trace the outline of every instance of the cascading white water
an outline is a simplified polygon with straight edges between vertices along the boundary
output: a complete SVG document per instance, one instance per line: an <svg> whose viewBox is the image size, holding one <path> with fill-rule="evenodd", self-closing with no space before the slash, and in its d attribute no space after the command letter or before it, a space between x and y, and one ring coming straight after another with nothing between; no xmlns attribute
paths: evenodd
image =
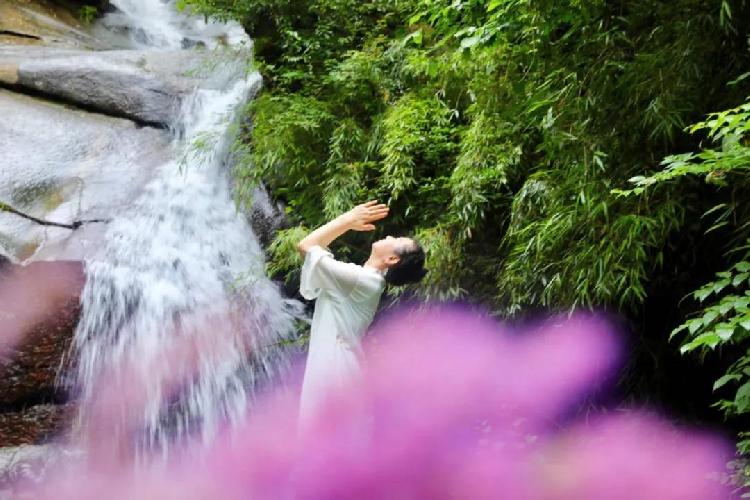
<svg viewBox="0 0 750 500"><path fill-rule="evenodd" d="M126 407L107 412L103 425L110 427L112 436L136 436L132 445L139 450L168 450L169 444L182 437L199 435L208 442L222 423L242 417L256 387L286 365L284 352L273 346L292 337L299 304L283 298L277 286L265 276L264 254L254 234L233 203L225 165L229 155L230 125L249 95L261 84L258 73L245 77L245 61L236 57L222 68L224 85L197 89L184 100L180 119L170 127L181 132L174 138L172 161L165 164L140 197L109 224L101 254L87 263L87 281L82 298L83 311L74 339L72 384L80 401L79 426L84 429L102 415L101 404L112 406L115 399L121 399ZM179 48L186 36L199 36L207 44L222 26L236 39L239 27L204 23L178 14L172 4L155 0L114 0L118 25L128 24L141 46L145 40L160 48Z"/></svg>
<svg viewBox="0 0 750 500"><path fill-rule="evenodd" d="M199 17L177 14L174 0L114 0L110 3L116 7L118 11L107 15L101 22L102 26L110 30L126 30L130 35L131 44L140 48L180 48L199 42L209 46L214 45L217 38L230 45L236 45L247 41L247 36L237 23L221 23L205 20Z"/></svg>

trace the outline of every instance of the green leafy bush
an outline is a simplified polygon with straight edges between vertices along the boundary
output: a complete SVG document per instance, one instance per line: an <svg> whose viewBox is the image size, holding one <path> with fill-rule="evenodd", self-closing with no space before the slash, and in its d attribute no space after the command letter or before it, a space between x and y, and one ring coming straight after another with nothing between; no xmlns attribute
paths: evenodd
<svg viewBox="0 0 750 500"><path fill-rule="evenodd" d="M241 195L263 180L286 205L293 228L280 232L271 248L271 271L284 275L299 265L291 242L307 227L319 225L357 201L376 198L390 202L392 215L374 234L416 234L428 250L429 276L416 290L424 297L436 300L469 299L509 318L530 311L602 307L627 315L637 326L645 323L643 312L657 287L668 288L676 319L662 331L647 334L664 337L690 313L678 299L700 286L702 276L680 271L698 260L709 266L708 274L736 268L748 237L747 144L750 53L747 48L750 5L739 1L687 0L580 1L464 0L357 1L343 0L181 0L185 7L206 15L239 20L255 40L257 63L266 81L266 90L249 108L255 126L235 145L242 159L236 173ZM741 307L745 289L726 289L719 298L697 296L696 315L717 312L715 322L686 328L685 346L702 336L712 341L689 349L727 343L721 321L736 325L730 342L740 342L741 314L736 308L720 313L725 300ZM353 259L365 260L369 235L346 235L337 250ZM745 365L736 364L726 381L743 385ZM687 130L685 126L718 109L728 109ZM746 401L735 397L726 411L737 413ZM705 235L727 242L718 246Z"/></svg>
<svg viewBox="0 0 750 500"><path fill-rule="evenodd" d="M636 186L629 190L615 190L621 196L644 195L649 190L699 178L719 194L720 202L705 212L702 218L705 222L707 232L728 230L728 243L725 249L727 260L735 262L730 268L716 273L715 279L690 294L700 308L696 314L673 330L670 337L682 338L680 350L683 354L697 352L703 354L728 345L739 346L741 354L728 368L726 373L715 382L714 391L729 386L736 387L731 398L721 400L716 404L729 417L741 418L750 414L750 252L750 199L742 195L750 186L750 148L747 140L750 135L750 102L737 107L726 111L709 114L708 119L688 128L691 133L704 133L707 140L720 147L714 149L706 148L698 152L666 156L662 163L663 169L649 176L636 176L630 180ZM737 448L745 452L750 448L750 440L744 432ZM745 481L750 484L750 473L745 472Z"/></svg>

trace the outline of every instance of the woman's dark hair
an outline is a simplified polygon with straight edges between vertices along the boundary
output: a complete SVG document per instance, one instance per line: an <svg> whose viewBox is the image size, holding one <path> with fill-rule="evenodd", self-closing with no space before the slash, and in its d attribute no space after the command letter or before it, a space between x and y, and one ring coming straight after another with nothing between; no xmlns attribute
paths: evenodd
<svg viewBox="0 0 750 500"><path fill-rule="evenodd" d="M396 252L399 257L399 262L388 268L385 274L385 279L388 284L395 286L400 286L412 283L417 283L426 275L427 271L424 267L425 257L425 252L419 243L413 240L415 243Z"/></svg>

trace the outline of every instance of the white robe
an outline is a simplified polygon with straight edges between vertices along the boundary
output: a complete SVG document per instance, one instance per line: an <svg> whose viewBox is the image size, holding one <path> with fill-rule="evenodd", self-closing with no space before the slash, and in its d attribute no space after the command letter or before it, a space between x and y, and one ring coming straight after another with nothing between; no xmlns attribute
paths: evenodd
<svg viewBox="0 0 750 500"><path fill-rule="evenodd" d="M348 383L355 383L360 375L362 359L361 339L372 321L385 286L383 274L375 268L337 261L330 252L317 245L307 251L301 273L300 294L307 299L316 301L312 322L308 355L305 369L300 402L300 423L304 425L312 421L328 392Z"/></svg>

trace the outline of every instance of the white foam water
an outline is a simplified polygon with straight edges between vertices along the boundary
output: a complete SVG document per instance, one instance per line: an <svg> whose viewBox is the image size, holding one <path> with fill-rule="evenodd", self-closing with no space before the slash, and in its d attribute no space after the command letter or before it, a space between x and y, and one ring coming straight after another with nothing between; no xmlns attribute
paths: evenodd
<svg viewBox="0 0 750 500"><path fill-rule="evenodd" d="M233 22L221 23L203 19L202 17L178 14L174 0L111 0L111 4L116 7L117 11L107 14L102 20L100 25L111 31L124 31L129 32L131 44L138 48L179 48L198 43L213 47L218 41L231 45L237 45L247 40L247 36L239 25Z"/></svg>
<svg viewBox="0 0 750 500"><path fill-rule="evenodd" d="M223 88L200 88L184 100L181 117L171 127L175 132L172 160L165 165L136 200L109 224L101 253L87 263L87 280L82 297L82 314L72 346L73 368L68 380L79 400L78 427L84 435L88 427L100 425L113 437L128 439L136 451L167 453L173 443L195 435L210 443L220 426L243 418L256 390L288 365L286 351L278 346L295 336L295 318L299 316L299 303L284 298L277 285L265 275L265 255L253 231L234 205L226 166L235 122L246 101L261 85L258 73L246 75L243 58L234 56L224 65ZM236 27L190 19L176 12L173 3L154 0L115 0L120 23L128 22L142 46L144 40L156 48L180 48L185 37L200 34L207 41L224 27L237 39ZM250 45L246 37L237 43Z"/></svg>

